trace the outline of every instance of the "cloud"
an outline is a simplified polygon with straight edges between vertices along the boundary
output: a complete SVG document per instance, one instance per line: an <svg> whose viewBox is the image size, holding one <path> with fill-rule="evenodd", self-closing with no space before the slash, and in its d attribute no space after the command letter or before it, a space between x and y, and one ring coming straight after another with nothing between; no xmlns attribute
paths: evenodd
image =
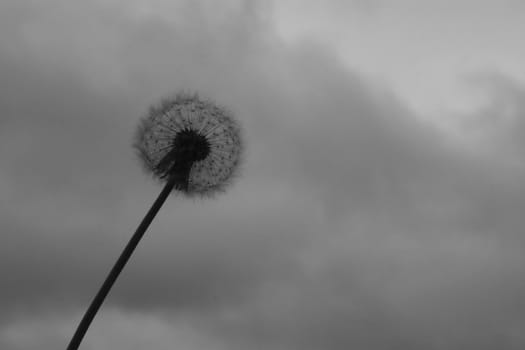
<svg viewBox="0 0 525 350"><path fill-rule="evenodd" d="M7 108L3 119L2 158L6 166L2 173L4 239L8 243L2 246L3 273L8 277L2 293L2 305L6 308L5 317L21 308L54 305L83 307L126 240L158 189L154 183L146 181L138 168L130 145L133 128L154 94L156 99L173 90L209 85L218 90L217 94L231 81L220 71L230 71L232 80L244 78L238 70L248 60L251 34L237 27L244 25L257 29L258 24L250 22L252 8L216 23L196 26L208 13L183 5L189 16L204 17L170 24L161 18L137 17L135 10L124 11L94 3L77 8L57 1L37 15L27 4L5 4L22 18L3 39L11 50L3 59L2 66L6 74L2 103ZM311 229L306 213L284 207L295 205L295 194L290 198L256 184L247 188L255 198L243 203L231 202L226 213L238 216L235 222L220 216L223 204L190 203L188 207L170 207L178 214L160 228L160 240L142 248L147 265L140 267L141 255L137 254L137 284L122 278L123 292L116 302L131 307L174 305L178 307L206 305L226 299L233 299L275 266L288 261L286 247L295 244L287 237L277 239L281 233L291 229ZM84 15L106 10L105 16L86 21ZM225 32L224 41L216 40L213 25ZM263 265L264 260L273 255L277 256L273 262ZM92 34L92 30L107 33L107 38ZM73 34L64 32L73 22L75 30ZM233 80L233 89L240 93L241 85ZM201 53L202 62L195 62L196 51ZM238 39L245 36L241 42L226 35L234 33ZM157 285L153 291L145 280ZM164 264L175 265L162 272ZM75 61L90 54L92 59ZM191 75L194 85L186 85ZM111 55L105 49L113 44Z"/></svg>
<svg viewBox="0 0 525 350"><path fill-rule="evenodd" d="M522 168L489 154L464 147L428 124L386 88L372 85L356 72L348 71L328 47L312 41L286 45L274 36L265 11L250 2L230 2L218 15L212 2L157 3L149 7L138 2L125 6L119 2L89 2L76 6L57 1L43 7L35 3L6 2L2 6L0 42L6 53L0 60L0 69L4 73L0 102L5 108L1 121L0 156L1 229L4 241L0 248L2 327L0 342L6 349L54 347L67 337L109 267L160 188L141 173L130 145L135 124L150 102L181 88L196 89L233 109L243 124L248 145L244 174L228 193L212 201L184 202L175 196L166 204L114 288L86 340L88 347L128 348L132 346L167 348L180 340L185 348L218 346L227 348L324 349L362 348L511 349L523 346L524 312L521 301L525 287L520 271L523 265L522 232L525 198Z"/></svg>
<svg viewBox="0 0 525 350"><path fill-rule="evenodd" d="M139 350L146 348L154 348L159 350L176 348L195 349L217 349L225 348L219 341L204 334L196 327L191 327L185 322L167 322L156 317L132 313L125 313L112 309L107 309L105 313L97 318L97 323L93 325L91 332L100 335L96 337L90 337L89 332L82 345L82 349L98 349L102 348ZM41 319L35 319L30 316L17 320L3 329L0 336L2 349L11 350L40 348L41 349L54 349L65 348L67 344L66 340L71 332L71 326L76 320L49 315L43 323Z"/></svg>
<svg viewBox="0 0 525 350"><path fill-rule="evenodd" d="M471 89L484 97L484 103L476 110L469 114L458 116L464 133L472 138L476 145L488 152L502 156L509 161L516 161L523 164L523 137L525 132L523 95L525 95L525 89L517 80L500 72L480 72L470 75L464 79Z"/></svg>

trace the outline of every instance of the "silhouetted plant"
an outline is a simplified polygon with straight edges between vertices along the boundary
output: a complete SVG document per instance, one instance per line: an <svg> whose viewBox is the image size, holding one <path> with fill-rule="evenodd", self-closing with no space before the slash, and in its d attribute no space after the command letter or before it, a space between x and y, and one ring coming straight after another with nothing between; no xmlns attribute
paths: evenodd
<svg viewBox="0 0 525 350"><path fill-rule="evenodd" d="M225 189L238 170L243 148L239 126L228 111L210 101L201 99L197 94L178 93L174 98L163 100L159 105L151 107L147 116L142 119L136 133L134 146L146 169L166 184L126 246L88 308L69 344L67 350L76 350L80 344L98 310L153 219L173 189L187 196L210 196Z"/></svg>

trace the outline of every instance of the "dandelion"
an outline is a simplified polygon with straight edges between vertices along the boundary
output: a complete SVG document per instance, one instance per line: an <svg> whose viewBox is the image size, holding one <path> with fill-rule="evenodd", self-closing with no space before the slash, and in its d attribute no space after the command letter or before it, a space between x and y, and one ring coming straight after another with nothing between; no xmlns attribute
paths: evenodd
<svg viewBox="0 0 525 350"><path fill-rule="evenodd" d="M218 191L222 191L236 173L240 159L241 149L241 143L239 127L228 111L208 101L202 100L197 95L179 94L173 99L163 101L159 106L151 107L149 115L142 122L136 134L135 147L146 169L161 180L175 177L175 189L189 196L196 195L211 195Z"/></svg>
<svg viewBox="0 0 525 350"><path fill-rule="evenodd" d="M242 150L242 143L239 127L229 111L207 100L203 100L196 94L179 93L173 98L162 101L158 106L152 106L147 116L141 120L135 136L134 146L146 170L165 183L164 187L138 227L100 288L78 326L66 350L76 350L83 338L102 303L152 221L173 189L187 196L210 196L226 188L238 171Z"/></svg>

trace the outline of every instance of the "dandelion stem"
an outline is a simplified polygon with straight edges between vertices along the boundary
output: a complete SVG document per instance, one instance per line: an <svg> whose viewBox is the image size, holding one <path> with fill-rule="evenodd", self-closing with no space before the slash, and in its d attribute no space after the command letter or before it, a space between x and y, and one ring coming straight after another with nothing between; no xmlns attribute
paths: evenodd
<svg viewBox="0 0 525 350"><path fill-rule="evenodd" d="M98 310L104 301L110 290L140 241L145 232L162 206L175 185L177 181L173 176L167 182L157 198L147 213L124 249L94 298L79 324L66 350L77 350L82 340Z"/></svg>

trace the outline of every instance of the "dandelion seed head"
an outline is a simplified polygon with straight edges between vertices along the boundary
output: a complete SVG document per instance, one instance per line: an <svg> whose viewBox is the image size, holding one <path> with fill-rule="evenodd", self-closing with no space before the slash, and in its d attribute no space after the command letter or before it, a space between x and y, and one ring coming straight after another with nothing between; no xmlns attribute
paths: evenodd
<svg viewBox="0 0 525 350"><path fill-rule="evenodd" d="M158 105L151 107L148 113L141 121L136 133L134 146L146 170L150 172L159 179L164 181L170 178L177 179L175 189L189 196L196 195L207 196L223 190L231 181L238 171L243 146L240 133L240 128L230 112L210 101L202 99L196 94L179 93L173 98L164 100Z"/></svg>

